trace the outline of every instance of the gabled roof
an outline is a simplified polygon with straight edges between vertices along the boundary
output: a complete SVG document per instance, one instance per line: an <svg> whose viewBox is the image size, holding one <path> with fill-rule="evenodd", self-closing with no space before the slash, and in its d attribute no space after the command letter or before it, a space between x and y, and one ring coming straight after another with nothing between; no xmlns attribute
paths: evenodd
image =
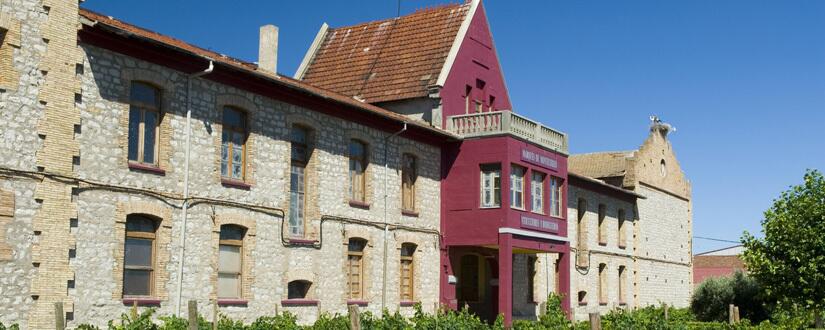
<svg viewBox="0 0 825 330"><path fill-rule="evenodd" d="M604 178L624 176L630 165L628 161L634 157L636 150L631 151L603 152L571 155L568 159L568 166L570 171L574 171L579 174L593 178Z"/></svg>
<svg viewBox="0 0 825 330"><path fill-rule="evenodd" d="M249 79L250 78L263 79L271 86L288 89L291 93L304 94L367 114L373 118L378 118L400 123L405 123L424 134L434 136L440 139L446 138L451 139L456 138L453 134L419 121L411 120L407 117L382 108L355 100L350 97L321 88L287 77L258 70L255 64L234 58L190 44L175 38L124 22L118 20L112 17L81 8L78 13L80 17L89 21L88 25L93 26L93 29L101 29L128 38L134 38L148 42L176 52L214 61L216 70L226 67L232 70L236 74L240 74L239 78ZM206 78L215 76L214 72Z"/></svg>
<svg viewBox="0 0 825 330"><path fill-rule="evenodd" d="M460 34L461 27L473 7L472 3L452 4L417 11L405 16L344 27L329 29L316 49L311 47L296 77L310 84L346 95L356 97L370 103L428 96L428 87L436 84L455 41Z"/></svg>

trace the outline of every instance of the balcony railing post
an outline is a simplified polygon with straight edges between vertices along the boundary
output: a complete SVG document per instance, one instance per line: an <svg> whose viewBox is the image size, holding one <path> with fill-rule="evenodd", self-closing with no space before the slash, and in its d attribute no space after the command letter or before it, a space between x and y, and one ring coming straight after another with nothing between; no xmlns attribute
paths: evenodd
<svg viewBox="0 0 825 330"><path fill-rule="evenodd" d="M511 111L502 111L501 116L501 125L500 130L504 132L512 132L511 129Z"/></svg>

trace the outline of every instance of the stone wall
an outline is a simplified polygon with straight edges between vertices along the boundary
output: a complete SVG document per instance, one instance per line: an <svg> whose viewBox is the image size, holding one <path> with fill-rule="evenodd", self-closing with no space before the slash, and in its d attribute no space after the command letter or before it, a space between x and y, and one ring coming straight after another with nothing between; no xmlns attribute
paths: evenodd
<svg viewBox="0 0 825 330"><path fill-rule="evenodd" d="M239 219L248 228L254 227L254 235L248 230L245 247L254 246L247 269L251 274L244 285L245 306L221 306L220 313L249 322L262 315L273 315L277 309L295 312L303 323L312 321L320 312L346 312L344 264L348 237L360 237L368 240L365 256L365 299L370 304L362 309L380 313L384 274L387 278L386 308L411 313L411 307L399 307L398 278L401 243L410 242L418 245L415 255L415 296L430 311L438 296L438 251L439 207L439 187L440 149L401 138L389 139L387 170L384 169L385 139L390 134L202 79L194 79L192 86L192 122L190 192L193 197L233 202L229 205L203 201L188 210L182 301L197 300L201 311L209 317L215 300L217 249L215 222L223 218ZM82 95L87 106L82 111L81 157L77 176L102 183L149 190L179 197L182 192L185 145L186 76L178 72L90 46L82 46L86 55ZM159 315L176 312L181 223L181 201L138 192L91 189L79 193L78 248L75 260L76 288L69 293L77 305L74 324L88 322L101 325L129 309L121 299L119 276L122 254L123 226L129 205L151 205L152 215L162 218L167 243L158 273ZM163 173L130 169L126 160L126 145L129 79L146 81L162 88L164 115L160 130L168 140L161 139L159 164ZM312 129L312 156L309 176L308 209L316 209L317 216L308 219L306 240L316 241L315 246L292 246L282 240L284 214L280 210L288 208L289 158L289 132L291 123L299 123ZM247 144L247 187L222 186L219 173L220 111L223 105L237 106L248 113L251 133ZM368 143L368 207L350 207L347 196L348 174L347 145L350 138L358 138ZM400 215L400 155L405 152L418 156L419 175L416 185L418 216ZM281 300L287 298L287 282L294 280L312 281L309 298L319 300L317 306L281 306ZM388 245L386 273L383 268L384 244L384 179L387 189ZM334 216L345 220L325 220L321 224L321 216ZM431 232L405 230L392 225L406 226Z"/></svg>
<svg viewBox="0 0 825 330"><path fill-rule="evenodd" d="M568 235L572 249L577 249L579 241L578 228L577 224L579 199L585 199L587 208L583 219L586 241L584 253L573 253L587 260L577 260L571 257L571 301L574 317L579 320L587 318L590 312L605 312L618 307L635 306L636 300L633 294L633 255L636 248L633 239L634 226L641 225L636 216L634 203L572 185L568 185ZM598 229L599 204L605 205L605 215L603 225L606 235L606 245L599 244ZM607 299L601 302L599 298L599 264L605 264L606 287ZM624 227L626 243L624 248L619 247L619 226L618 216L619 210L624 210L626 223ZM619 299L619 266L625 266L624 299ZM579 291L586 291L586 298L581 304L578 300ZM577 263L583 267L576 267Z"/></svg>
<svg viewBox="0 0 825 330"><path fill-rule="evenodd" d="M689 201L641 183L636 191L648 198L637 201L641 223L636 239L638 245L637 256L639 257L637 278L638 284L639 306L656 305L663 303L678 307L687 307L692 291L691 240L691 213Z"/></svg>

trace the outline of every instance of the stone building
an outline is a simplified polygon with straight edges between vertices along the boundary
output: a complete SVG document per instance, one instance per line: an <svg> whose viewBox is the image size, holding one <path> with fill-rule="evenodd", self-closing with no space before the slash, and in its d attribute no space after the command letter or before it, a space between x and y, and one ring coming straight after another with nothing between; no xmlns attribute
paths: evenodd
<svg viewBox="0 0 825 330"><path fill-rule="evenodd" d="M568 196L571 246L576 250L571 290L577 300L573 305L575 318L584 319L589 312L604 312L616 308L631 308L663 304L678 307L687 307L692 291L692 268L691 264L692 230L691 187L677 160L672 146L666 137L673 128L654 117L649 135L640 148L632 151L592 153L570 156L570 192Z"/></svg>
<svg viewBox="0 0 825 330"><path fill-rule="evenodd" d="M342 313L350 303L378 314L384 308L410 314L415 301L431 313L438 299L440 207L440 188L441 142L455 138L452 134L397 114L275 73L276 29L262 27L261 66L232 59L80 8L73 1L17 1L10 7L3 0L0 111L0 166L0 270L0 322L21 324L23 328L42 329L55 325L54 302L62 302L68 325L90 323L102 326L134 305L158 308L159 314L176 314L189 299L198 301L202 312L209 318L214 304L227 316L245 321L287 310L307 323L323 312Z"/></svg>
<svg viewBox="0 0 825 330"><path fill-rule="evenodd" d="M479 0L421 10L402 17L338 28L323 25L293 79L277 73L277 27L262 26L258 64L245 62L81 8L73 1L37 0L0 1L0 155L0 251L0 321L35 330L54 326L56 302L64 303L62 315L70 327L82 323L102 325L134 306L159 308L157 313L185 315L185 302L195 299L206 318L213 310L247 322L280 311L294 312L306 324L322 313L343 313L350 304L378 314L383 308L409 315L415 302L431 313L438 305L453 309L465 305L484 319L535 318L550 291L563 295L563 308L579 316L589 310L663 302L683 306L690 292L690 188L666 139L668 127L657 122L644 146L633 152L571 156L568 175L568 135L513 112L485 11ZM588 306L576 305L579 291Z"/></svg>

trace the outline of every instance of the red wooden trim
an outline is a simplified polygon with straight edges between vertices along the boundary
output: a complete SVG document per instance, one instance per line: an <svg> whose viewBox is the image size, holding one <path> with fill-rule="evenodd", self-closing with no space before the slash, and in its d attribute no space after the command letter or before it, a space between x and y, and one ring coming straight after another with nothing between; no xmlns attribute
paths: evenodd
<svg viewBox="0 0 825 330"><path fill-rule="evenodd" d="M221 178L221 184L227 187L237 188L240 189L248 190L253 186L250 184L246 183L242 181L235 180L233 179Z"/></svg>
<svg viewBox="0 0 825 330"><path fill-rule="evenodd" d="M365 300L356 300L348 299L346 303L348 304L346 305L357 305L361 307L363 307L368 306L369 302Z"/></svg>
<svg viewBox="0 0 825 330"><path fill-rule="evenodd" d="M133 305L136 303L140 306L160 306L162 300L155 298L151 298L131 297L123 297L122 301L124 305Z"/></svg>
<svg viewBox="0 0 825 330"><path fill-rule="evenodd" d="M350 206L355 207L366 209L368 209L370 208L370 204L365 202L354 200L350 200L349 203Z"/></svg>
<svg viewBox="0 0 825 330"><path fill-rule="evenodd" d="M317 306L319 302L318 300L310 299L283 299L285 300L281 300L281 305L284 306Z"/></svg>
<svg viewBox="0 0 825 330"><path fill-rule="evenodd" d="M132 161L128 161L128 168L131 169L149 172L161 175L165 175L166 171L156 166Z"/></svg>
<svg viewBox="0 0 825 330"><path fill-rule="evenodd" d="M414 211L408 210L404 210L402 209L401 211L402 215L407 216L415 217L419 217L419 213Z"/></svg>
<svg viewBox="0 0 825 330"><path fill-rule="evenodd" d="M400 301L399 304L402 307L409 307L413 306L419 302L413 301Z"/></svg>
<svg viewBox="0 0 825 330"><path fill-rule="evenodd" d="M248 301L244 299L217 299L217 304L221 306L246 306L248 303Z"/></svg>
<svg viewBox="0 0 825 330"><path fill-rule="evenodd" d="M318 242L318 240L304 239L300 239L290 238L288 242L291 244L300 245L310 245L314 244Z"/></svg>

